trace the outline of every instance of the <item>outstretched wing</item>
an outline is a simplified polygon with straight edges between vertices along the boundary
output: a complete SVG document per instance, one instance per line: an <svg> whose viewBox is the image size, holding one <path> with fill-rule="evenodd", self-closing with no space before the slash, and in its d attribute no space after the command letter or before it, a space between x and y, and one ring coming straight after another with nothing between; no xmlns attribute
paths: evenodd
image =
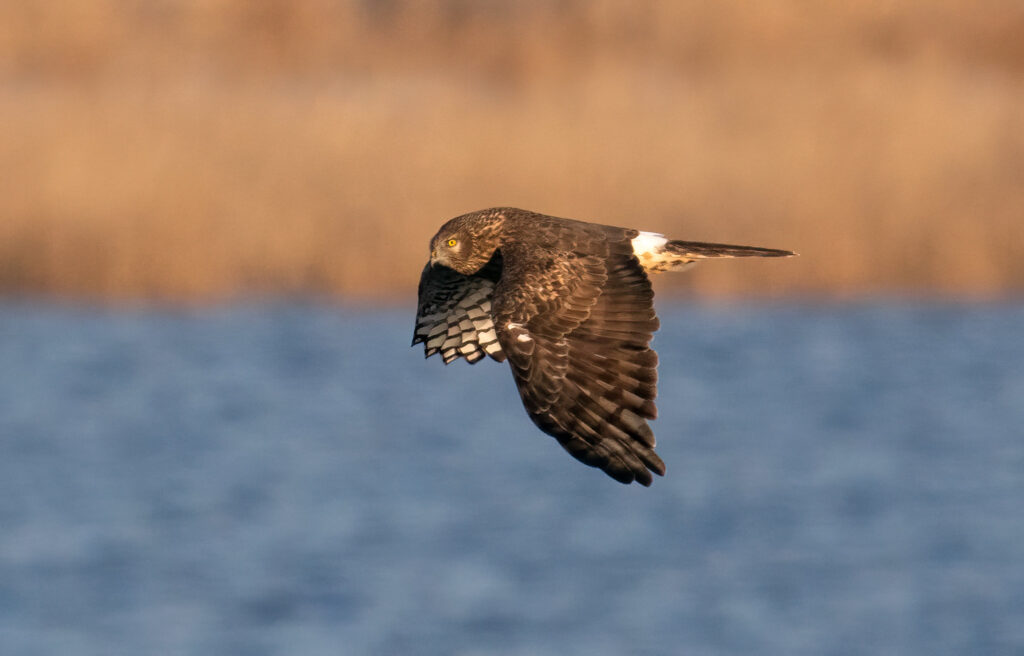
<svg viewBox="0 0 1024 656"><path fill-rule="evenodd" d="M658 325L651 286L629 243L637 232L621 229L606 229L601 233L581 230L573 236L572 250L519 247L505 249L505 271L494 292L494 319L498 340L509 360L525 407L536 425L556 438L571 455L588 465L598 467L620 482L651 485L652 472L663 476L666 466L654 451L655 440L646 420L655 418L656 373L657 355L648 345ZM571 226L562 226L566 230L579 230Z"/></svg>
<svg viewBox="0 0 1024 656"><path fill-rule="evenodd" d="M425 343L425 358L440 352L445 364L464 356L468 362L475 363L487 355L498 361L505 359L495 332L491 314L491 300L496 281L501 277L501 256L497 254L478 274L467 276L440 265L432 266L428 264L423 270L419 284L417 317L412 344Z"/></svg>

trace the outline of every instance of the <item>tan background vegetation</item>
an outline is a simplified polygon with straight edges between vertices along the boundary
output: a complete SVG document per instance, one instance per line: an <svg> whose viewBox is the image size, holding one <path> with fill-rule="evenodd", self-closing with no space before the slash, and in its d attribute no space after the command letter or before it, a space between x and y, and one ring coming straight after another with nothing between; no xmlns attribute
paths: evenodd
<svg viewBox="0 0 1024 656"><path fill-rule="evenodd" d="M674 237L791 248L803 253L797 260L708 264L659 286L704 295L1014 294L1024 286L1024 5L1013 0L623 2L606 0L361 0L40 0L0 3L0 292L107 298L215 299L239 294L304 293L404 299L412 295L430 236L446 217L491 205L514 205L560 215L665 232Z"/></svg>

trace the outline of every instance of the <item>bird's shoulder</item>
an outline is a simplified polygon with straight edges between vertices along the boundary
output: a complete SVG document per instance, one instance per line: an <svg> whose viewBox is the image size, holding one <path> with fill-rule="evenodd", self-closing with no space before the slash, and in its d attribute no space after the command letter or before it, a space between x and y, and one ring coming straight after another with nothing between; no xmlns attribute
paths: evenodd
<svg viewBox="0 0 1024 656"><path fill-rule="evenodd" d="M505 244L514 243L522 244L535 248L585 255L601 255L607 252L607 244L628 241L640 234L637 230L565 218L514 208L505 208L500 212L503 217L502 228ZM528 250L520 254L529 256L531 252Z"/></svg>

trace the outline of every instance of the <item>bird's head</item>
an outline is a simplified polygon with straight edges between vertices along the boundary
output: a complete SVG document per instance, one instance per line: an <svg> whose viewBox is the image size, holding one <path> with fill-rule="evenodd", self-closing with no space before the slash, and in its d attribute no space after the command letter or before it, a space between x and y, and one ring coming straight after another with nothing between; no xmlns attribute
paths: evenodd
<svg viewBox="0 0 1024 656"><path fill-rule="evenodd" d="M472 251L472 237L464 230L445 230L450 227L447 223L435 236L431 242L431 250L430 261L432 265L440 264L468 275L473 272L463 270Z"/></svg>
<svg viewBox="0 0 1024 656"><path fill-rule="evenodd" d="M445 266L465 275L473 275L490 260L499 244L500 239L497 230L501 223L495 221L498 217L486 216L479 212L454 218L443 225L431 241L430 264Z"/></svg>

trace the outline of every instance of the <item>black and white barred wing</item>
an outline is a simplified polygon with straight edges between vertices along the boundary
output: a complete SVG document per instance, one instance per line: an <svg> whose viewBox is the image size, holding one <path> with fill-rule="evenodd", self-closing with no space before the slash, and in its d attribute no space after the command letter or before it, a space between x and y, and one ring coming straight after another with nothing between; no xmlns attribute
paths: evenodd
<svg viewBox="0 0 1024 656"><path fill-rule="evenodd" d="M417 315L412 344L424 343L426 358L439 352L446 365L462 356L470 363L475 363L487 355L500 362L505 358L495 332L491 314L491 302L496 276L489 264L480 274L466 276L441 265L433 266L428 264L421 275Z"/></svg>

